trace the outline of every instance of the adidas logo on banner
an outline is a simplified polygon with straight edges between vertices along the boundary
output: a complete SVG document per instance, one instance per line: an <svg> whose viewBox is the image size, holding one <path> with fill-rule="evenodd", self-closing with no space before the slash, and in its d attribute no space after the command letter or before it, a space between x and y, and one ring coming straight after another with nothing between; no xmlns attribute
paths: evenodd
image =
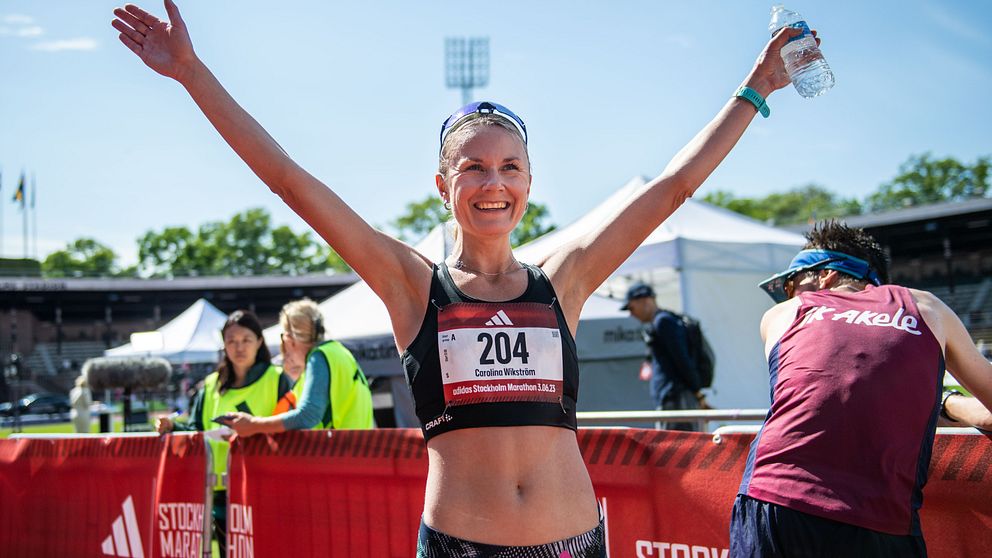
<svg viewBox="0 0 992 558"><path fill-rule="evenodd" d="M104 555L131 558L144 558L143 548L132 498L129 494L122 505L122 514L115 519L112 526L112 534L103 540L101 548Z"/></svg>
<svg viewBox="0 0 992 558"><path fill-rule="evenodd" d="M495 315L488 321L484 324L489 326L496 325L514 325L510 319L503 310L499 310L496 315Z"/></svg>

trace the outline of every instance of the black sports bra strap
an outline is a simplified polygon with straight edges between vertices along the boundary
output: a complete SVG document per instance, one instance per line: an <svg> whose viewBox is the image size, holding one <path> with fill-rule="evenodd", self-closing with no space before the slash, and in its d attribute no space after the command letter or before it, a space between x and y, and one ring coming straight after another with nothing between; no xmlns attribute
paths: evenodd
<svg viewBox="0 0 992 558"><path fill-rule="evenodd" d="M557 299L551 286L551 281L540 267L528 264L524 264L533 277L533 281L536 291L543 298L550 300L549 307L553 307L557 303Z"/></svg>
<svg viewBox="0 0 992 558"><path fill-rule="evenodd" d="M444 295L447 300L438 300L437 304L441 311L446 305L456 301L460 301L461 298L455 289L454 284L447 269L446 263L442 262L435 265L435 278Z"/></svg>

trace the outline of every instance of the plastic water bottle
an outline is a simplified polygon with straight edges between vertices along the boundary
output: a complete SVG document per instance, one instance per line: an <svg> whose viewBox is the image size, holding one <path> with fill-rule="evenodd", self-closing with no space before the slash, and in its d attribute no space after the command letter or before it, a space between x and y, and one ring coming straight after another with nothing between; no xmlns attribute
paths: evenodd
<svg viewBox="0 0 992 558"><path fill-rule="evenodd" d="M768 27L772 34L786 26L802 29L803 33L790 39L781 50L786 70L796 89L803 97L812 98L822 94L835 85L835 78L817 45L807 23L799 13L787 9L782 5L773 5L771 11L771 20Z"/></svg>

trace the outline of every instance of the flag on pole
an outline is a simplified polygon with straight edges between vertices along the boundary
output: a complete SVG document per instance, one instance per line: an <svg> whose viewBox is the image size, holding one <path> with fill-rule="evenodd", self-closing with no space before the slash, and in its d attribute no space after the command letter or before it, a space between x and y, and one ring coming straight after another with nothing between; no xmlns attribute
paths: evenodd
<svg viewBox="0 0 992 558"><path fill-rule="evenodd" d="M17 189L15 191L12 201L16 203L20 203L23 210L25 207L26 196L25 191L25 176L23 172L22 173L18 185Z"/></svg>

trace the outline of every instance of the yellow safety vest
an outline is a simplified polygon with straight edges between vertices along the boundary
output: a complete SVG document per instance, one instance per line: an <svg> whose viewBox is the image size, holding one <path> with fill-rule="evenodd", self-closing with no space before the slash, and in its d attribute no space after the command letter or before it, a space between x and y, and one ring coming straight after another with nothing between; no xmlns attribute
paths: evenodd
<svg viewBox="0 0 992 558"><path fill-rule="evenodd" d="M312 349L307 356L308 362L313 353L318 353L326 359L330 373L328 401L330 405L325 409L322 419L312 428L317 429L370 429L374 427L373 412L371 394L366 377L352 354L339 341L325 341ZM296 396L297 405L301 401L306 370L297 381L292 390Z"/></svg>
<svg viewBox="0 0 992 558"><path fill-rule="evenodd" d="M235 412L246 412L254 416L264 417L272 415L280 396L279 387L282 370L279 366L271 365L257 380L243 387L227 389L222 395L218 390L218 372L213 372L205 378L201 420L205 430L214 430L222 427L212 420L216 417ZM208 440L213 455L213 469L216 476L215 491L224 489L223 474L226 473L230 444L222 440Z"/></svg>

